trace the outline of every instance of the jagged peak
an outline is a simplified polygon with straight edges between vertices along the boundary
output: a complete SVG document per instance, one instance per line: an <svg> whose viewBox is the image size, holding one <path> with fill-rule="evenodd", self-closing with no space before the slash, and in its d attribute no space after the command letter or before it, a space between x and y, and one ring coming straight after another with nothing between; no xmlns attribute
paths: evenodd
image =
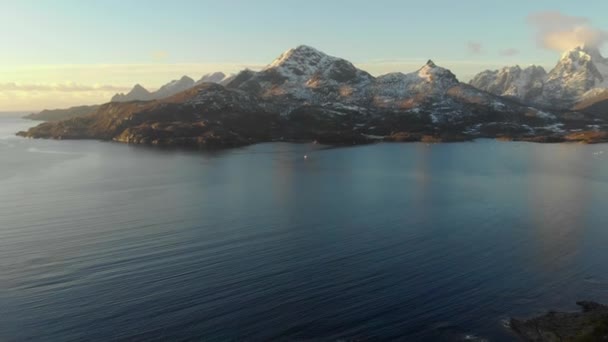
<svg viewBox="0 0 608 342"><path fill-rule="evenodd" d="M130 94L136 94L141 93L150 94L150 92L144 87L140 84L138 83L133 87L129 93Z"/></svg>
<svg viewBox="0 0 608 342"><path fill-rule="evenodd" d="M417 71L418 77L424 79L429 82L434 82L439 80L443 80L448 81L451 83L457 83L459 82L455 75L448 69L436 65L433 61L429 59L425 65Z"/></svg>
<svg viewBox="0 0 608 342"><path fill-rule="evenodd" d="M226 79L227 75L223 72L219 71L218 72L214 72L205 74L195 83L197 84L209 82L214 83L218 83Z"/></svg>
<svg viewBox="0 0 608 342"><path fill-rule="evenodd" d="M600 51L597 47L586 45L576 47L564 52L561 57L559 61L573 61L588 62L592 61L597 62L602 62L605 60Z"/></svg>
<svg viewBox="0 0 608 342"><path fill-rule="evenodd" d="M317 49L311 46L302 44L292 49L292 50L300 52L312 52L324 54L324 53Z"/></svg>
<svg viewBox="0 0 608 342"><path fill-rule="evenodd" d="M226 74L223 72L219 71L217 72L208 73L204 75L203 74L203 78L208 77L226 77Z"/></svg>
<svg viewBox="0 0 608 342"><path fill-rule="evenodd" d="M190 77L186 75L184 75L178 80L181 82L194 82L194 80Z"/></svg>
<svg viewBox="0 0 608 342"><path fill-rule="evenodd" d="M423 67L418 70L418 77L422 78L429 82L440 82L444 83L446 82L452 84L459 83L459 81L455 75L448 69L437 65L433 60L429 59Z"/></svg>

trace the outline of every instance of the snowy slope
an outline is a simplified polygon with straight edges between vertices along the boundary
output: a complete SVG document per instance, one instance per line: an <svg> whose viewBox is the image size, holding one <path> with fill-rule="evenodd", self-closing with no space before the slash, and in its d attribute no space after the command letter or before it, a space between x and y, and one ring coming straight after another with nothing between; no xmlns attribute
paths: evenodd
<svg viewBox="0 0 608 342"><path fill-rule="evenodd" d="M417 71L409 74L397 73L392 73L380 76L376 80L373 93L374 95L373 101L377 106L384 107L402 108L415 107L419 102L439 97L443 97L449 89L460 83L455 76L448 70L438 66L430 60L424 66Z"/></svg>
<svg viewBox="0 0 608 342"><path fill-rule="evenodd" d="M470 85L497 95L513 98L526 102L540 95L542 91L544 83L547 73L541 66L530 66L524 69L519 66L514 66L492 71L487 70L475 76L470 82Z"/></svg>
<svg viewBox="0 0 608 342"><path fill-rule="evenodd" d="M343 59L330 56L311 47L303 45L286 51L260 72L245 71L236 76L226 87L234 88L254 92L263 98L278 97L303 101L313 104L323 103L329 101L356 102L360 101L368 96L367 91L374 80L373 76L364 71L358 69L351 63Z"/></svg>
<svg viewBox="0 0 608 342"><path fill-rule="evenodd" d="M604 58L597 48L585 47L577 47L564 53L554 68L547 74L539 67L530 67L523 70L517 66L504 68L500 70L482 72L474 77L470 84L480 89L497 95L513 97L527 104L564 109L568 109L588 97L594 96L608 88L608 59Z"/></svg>

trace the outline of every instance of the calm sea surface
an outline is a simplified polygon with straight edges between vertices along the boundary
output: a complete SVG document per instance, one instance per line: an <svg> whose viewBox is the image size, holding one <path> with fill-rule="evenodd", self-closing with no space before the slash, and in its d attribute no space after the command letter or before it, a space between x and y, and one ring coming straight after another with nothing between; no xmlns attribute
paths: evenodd
<svg viewBox="0 0 608 342"><path fill-rule="evenodd" d="M505 143L490 141L449 144L386 144L332 149L310 144L270 143L213 153L172 151L93 141L53 141L20 139L12 135L34 123L20 119L0 118L0 341L165 340L233 341L370 340L441 341L475 340L510 341L513 337L503 323L510 316L526 317L551 309L575 310L574 301L584 299L608 302L608 145Z"/></svg>

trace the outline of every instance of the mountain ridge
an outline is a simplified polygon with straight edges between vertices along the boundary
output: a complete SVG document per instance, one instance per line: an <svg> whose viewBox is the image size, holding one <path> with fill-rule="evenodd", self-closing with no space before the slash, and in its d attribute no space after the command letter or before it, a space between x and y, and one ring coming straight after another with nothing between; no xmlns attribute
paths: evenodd
<svg viewBox="0 0 608 342"><path fill-rule="evenodd" d="M598 117L582 113L547 112L479 89L459 81L453 73L430 60L417 71L410 73L391 73L377 77L357 68L347 60L331 56L309 46L302 45L286 51L260 71L244 70L224 84L203 83L165 98L146 101L114 102L103 105L91 116L41 125L19 135L38 138L115 140L119 142L170 146L229 147L267 141L316 141L334 144L348 144L380 141L440 141L467 140L483 137L545 142L562 141L578 141L595 142L605 140L604 121Z"/></svg>
<svg viewBox="0 0 608 342"><path fill-rule="evenodd" d="M564 52L554 67L546 73L542 67L532 66L522 70L519 66L505 67L499 70L487 70L475 75L469 83L478 88L500 96L512 97L525 104L560 110L569 110L577 107L577 103L582 102L605 89L608 89L608 59L603 57L599 49L589 46L580 46Z"/></svg>

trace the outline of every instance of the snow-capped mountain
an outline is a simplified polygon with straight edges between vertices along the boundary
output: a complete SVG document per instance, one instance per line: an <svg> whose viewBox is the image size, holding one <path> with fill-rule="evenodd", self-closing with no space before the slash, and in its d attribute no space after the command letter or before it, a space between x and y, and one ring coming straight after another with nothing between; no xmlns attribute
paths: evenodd
<svg viewBox="0 0 608 342"><path fill-rule="evenodd" d="M547 73L542 67L533 65L523 69L519 66L505 67L499 70L487 70L475 76L469 83L477 88L482 89L491 93L498 95L512 98L527 102L540 96L543 90L544 83Z"/></svg>
<svg viewBox="0 0 608 342"><path fill-rule="evenodd" d="M608 88L608 59L604 58L596 47L578 47L564 53L554 68L547 73L540 67L533 66L522 70L518 67L508 67L495 71L484 71L473 78L470 84L478 88L497 95L513 97L525 103L551 108L564 109L570 109L577 103L604 91Z"/></svg>
<svg viewBox="0 0 608 342"><path fill-rule="evenodd" d="M285 52L261 71L244 70L223 84L203 83L169 97L141 103L112 103L104 105L93 115L77 120L45 124L21 134L30 137L52 137L66 139L97 138L133 143L147 143L168 145L227 146L277 140L296 141L316 140L328 143L356 143L376 140L401 141L470 139L476 137L496 137L540 141L608 141L608 132L600 132L604 124L600 117L579 113L553 114L474 87L460 82L453 73L430 60L417 71L410 73L390 73L376 78L346 60L328 55L309 46L300 46ZM544 70L536 68L520 69L503 69L504 81L493 81L502 72L488 73L486 83L496 85L501 94L505 92L524 97L525 87L538 88L532 81L543 75ZM572 55L565 55L558 66L543 80L543 92L555 75L572 76L575 80L591 74L594 87L601 83L593 68L593 58L601 60L582 50ZM182 78L185 82L176 81L163 88L171 90L193 83L191 79ZM141 86L129 94L145 93ZM561 87L577 83L571 80Z"/></svg>
<svg viewBox="0 0 608 342"><path fill-rule="evenodd" d="M146 101L154 99L152 93L139 84L136 84L129 93L125 94L122 93L114 95L111 100L111 102L125 102L138 100L139 101Z"/></svg>
<svg viewBox="0 0 608 342"><path fill-rule="evenodd" d="M222 72L213 72L215 73L211 73L203 75L196 83L196 85L198 85L204 83L215 83L220 84L228 78L229 76Z"/></svg>
<svg viewBox="0 0 608 342"><path fill-rule="evenodd" d="M414 105L426 99L445 95L450 88L459 84L458 80L452 72L444 68L438 66L430 59L425 65L416 72L405 74L399 72L386 74L378 77L375 81L373 92L374 96L373 100L376 105L382 107L399 107L403 108Z"/></svg>
<svg viewBox="0 0 608 342"><path fill-rule="evenodd" d="M604 82L608 77L608 66L598 50L583 47L571 50L564 53L555 68L549 72L546 78L542 96L537 102L548 105L557 104L561 107L567 107L583 99L586 93L594 89L603 88L608 88L608 82Z"/></svg>
<svg viewBox="0 0 608 342"><path fill-rule="evenodd" d="M232 88L248 91L264 98L282 98L303 101L312 104L334 101L353 102L370 95L366 93L375 79L370 74L357 68L351 63L343 59L328 55L308 46L302 45L285 52L262 70L258 72L247 70L240 73L230 82L225 86Z"/></svg>

